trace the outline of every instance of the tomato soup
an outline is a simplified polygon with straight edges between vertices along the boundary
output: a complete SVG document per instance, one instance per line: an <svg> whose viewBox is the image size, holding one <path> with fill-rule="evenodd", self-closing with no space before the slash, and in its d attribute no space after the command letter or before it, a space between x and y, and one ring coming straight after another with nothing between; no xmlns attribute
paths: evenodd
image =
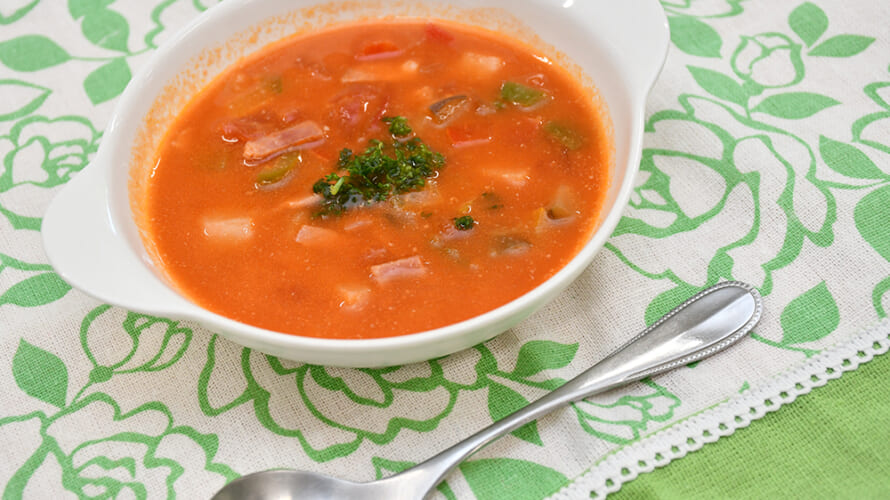
<svg viewBox="0 0 890 500"><path fill-rule="evenodd" d="M229 68L191 101L163 138L147 190L146 229L159 264L179 292L208 310L254 326L297 335L345 339L384 337L428 330L471 318L515 299L551 277L581 249L595 228L607 185L611 146L591 92L534 49L495 33L440 21L394 20L343 25L277 42Z"/></svg>

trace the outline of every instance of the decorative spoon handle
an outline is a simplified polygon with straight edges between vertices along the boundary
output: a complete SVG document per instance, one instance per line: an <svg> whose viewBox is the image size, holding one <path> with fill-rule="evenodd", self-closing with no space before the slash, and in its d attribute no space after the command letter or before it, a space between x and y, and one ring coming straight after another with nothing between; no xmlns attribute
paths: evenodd
<svg viewBox="0 0 890 500"><path fill-rule="evenodd" d="M490 442L564 405L707 357L728 347L752 330L761 317L762 305L759 293L752 286L739 282L723 282L703 291L679 306L600 362L545 396L410 469L382 481L398 481L406 495L399 498L420 498L437 485L458 464Z"/></svg>

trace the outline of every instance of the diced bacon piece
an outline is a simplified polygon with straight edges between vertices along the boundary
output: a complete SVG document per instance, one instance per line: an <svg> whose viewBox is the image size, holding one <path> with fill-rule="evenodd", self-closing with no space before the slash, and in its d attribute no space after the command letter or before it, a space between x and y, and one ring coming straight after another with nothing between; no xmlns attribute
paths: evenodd
<svg viewBox="0 0 890 500"><path fill-rule="evenodd" d="M487 77L494 74L504 67L505 63L502 59L496 56L482 54L471 52L466 52L461 57L459 61L460 72L471 75L483 76Z"/></svg>
<svg viewBox="0 0 890 500"><path fill-rule="evenodd" d="M249 240L253 235L254 224L251 218L247 217L243 217L225 218L217 216L209 216L204 219L203 228L204 235L217 241L238 243Z"/></svg>
<svg viewBox="0 0 890 500"><path fill-rule="evenodd" d="M303 225L298 233L296 237L296 241L301 244L310 247L327 247L335 243L340 239L340 235L335 230L308 225Z"/></svg>
<svg viewBox="0 0 890 500"><path fill-rule="evenodd" d="M337 286L337 293L340 299L339 306L341 309L354 310L362 309L369 301L371 292L371 288L358 284L344 284Z"/></svg>
<svg viewBox="0 0 890 500"><path fill-rule="evenodd" d="M335 97L330 104L329 113L330 118L340 126L350 129L359 129L364 133L372 130L376 126L380 127L379 120L386 113L387 100L382 94L380 89L373 85L359 84L352 86Z"/></svg>
<svg viewBox="0 0 890 500"><path fill-rule="evenodd" d="M362 48L360 52L355 58L359 60L371 60L395 57L402 54L403 50L398 47L395 43L388 41L376 41L365 44Z"/></svg>
<svg viewBox="0 0 890 500"><path fill-rule="evenodd" d="M463 125L461 126L454 126L446 128L446 134L454 147L459 148L484 144L489 143L492 139L491 135L486 129L477 126L473 127Z"/></svg>
<svg viewBox="0 0 890 500"><path fill-rule="evenodd" d="M249 141L245 144L243 156L247 162L256 162L277 155L303 147L314 146L324 140L324 132L315 122L307 120L295 125Z"/></svg>
<svg viewBox="0 0 890 500"><path fill-rule="evenodd" d="M426 274L427 270L419 256L410 257L388 262L382 264L371 266L371 276L378 284L386 284L393 281L420 277Z"/></svg>

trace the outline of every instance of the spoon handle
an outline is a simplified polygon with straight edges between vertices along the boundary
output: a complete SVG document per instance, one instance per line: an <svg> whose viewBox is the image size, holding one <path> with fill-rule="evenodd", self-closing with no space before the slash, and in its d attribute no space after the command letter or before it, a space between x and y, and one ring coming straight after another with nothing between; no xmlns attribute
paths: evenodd
<svg viewBox="0 0 890 500"><path fill-rule="evenodd" d="M458 464L490 442L566 404L702 359L726 348L748 333L759 321L763 309L759 293L752 286L738 282L724 282L704 290L676 308L601 361L554 391L412 468L392 477L402 485L408 483L414 486L405 498L420 498L437 485Z"/></svg>

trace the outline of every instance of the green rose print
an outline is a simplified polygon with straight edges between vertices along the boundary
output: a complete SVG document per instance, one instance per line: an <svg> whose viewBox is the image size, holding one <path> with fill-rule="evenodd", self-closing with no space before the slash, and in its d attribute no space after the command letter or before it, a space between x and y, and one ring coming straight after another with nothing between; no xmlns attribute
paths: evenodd
<svg viewBox="0 0 890 500"><path fill-rule="evenodd" d="M852 57L867 49L875 39L859 35L830 33L827 16L819 7L807 2L794 9L788 17L789 33L770 32L741 36L729 60L729 72L698 65L686 66L691 76L704 93L679 95L680 110L657 111L647 122L641 170L628 210L606 247L646 278L671 280L675 287L654 299L646 313L647 322L653 321L679 299L723 279L739 279L756 285L765 296L773 292L775 272L794 262L807 242L822 248L833 244L838 205L832 190L840 185L825 180L826 165L819 161L827 147L844 169L851 159L823 138L818 148L790 130L775 124L775 119L804 120L840 103L834 97L795 89L805 78L807 62L813 58ZM785 305L786 312L817 303L827 304L826 328L811 329L809 334L799 334L809 326L806 316L788 312L782 325L785 335L780 340L753 336L766 344L811 355L819 351L808 347L831 333L838 324L838 310L829 287L824 284ZM690 24L671 35L675 45L689 55L708 57L682 48L683 37L703 36L704 30ZM668 249L685 248L710 260L707 267L689 267L688 259ZM871 230L871 219L861 227L866 227L867 239L885 241L886 230ZM695 148L666 138L695 136ZM675 6L665 6L670 16L690 16ZM874 293L882 296L890 285L885 280ZM876 180L885 174L869 168L869 175ZM733 15L732 9L717 15ZM869 116L878 121L880 112ZM864 213L873 214L871 205ZM826 159L829 168L838 169ZM648 258L654 253L662 258Z"/></svg>
<svg viewBox="0 0 890 500"><path fill-rule="evenodd" d="M64 489L84 498L145 498L151 492L166 492L172 499L177 491L199 485L201 489L218 488L239 475L227 466L213 461L218 441L215 435L201 432L189 426L176 425L172 410L161 402L153 401L128 409L97 387L114 377L131 373L160 371L178 362L190 343L192 332L177 322L99 306L85 317L79 331L84 353L92 365L87 382L77 391L71 391L68 367L62 359L49 351L22 339L12 359L11 371L17 387L30 397L34 408L18 415L0 417L0 443L8 443L6 459L16 470L5 486L2 498L21 498L23 494L55 495Z"/></svg>
<svg viewBox="0 0 890 500"><path fill-rule="evenodd" d="M207 362L199 382L199 395L202 409L207 415L217 416L243 404L251 404L261 425L277 434L297 438L307 455L318 462L349 455L366 440L376 444L387 444L405 429L423 432L432 431L448 416L461 392L486 390L491 420L497 420L565 382L552 374L572 361L577 346L547 341L528 341L512 357L515 367L507 370L500 368L511 355L498 353L506 360L500 363L492 350L483 345L438 360L380 369L344 369L293 363L218 341L215 337L208 345ZM634 394L614 395L574 405L580 427L589 433L614 442L629 442L650 424L670 419L680 400L651 381ZM539 445L544 445L534 422L513 432L517 438ZM324 442L304 431L322 422L328 431ZM343 407L362 406L362 412L342 412ZM232 376L231 366L240 366L240 375Z"/></svg>

